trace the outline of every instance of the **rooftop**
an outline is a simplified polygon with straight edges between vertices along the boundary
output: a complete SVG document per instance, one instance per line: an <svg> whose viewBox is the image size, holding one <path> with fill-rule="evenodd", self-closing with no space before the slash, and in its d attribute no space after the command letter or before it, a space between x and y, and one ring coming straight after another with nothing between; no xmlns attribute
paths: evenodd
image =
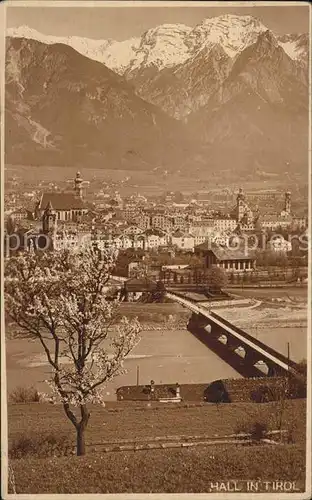
<svg viewBox="0 0 312 500"><path fill-rule="evenodd" d="M191 234L182 232L183 231L177 230L179 231L174 232L172 236L176 238L192 238L193 236Z"/></svg>
<svg viewBox="0 0 312 500"><path fill-rule="evenodd" d="M205 242L195 247L195 250L204 251L209 251L213 252L216 257L219 261L230 260L239 260L254 259L255 257L254 253L247 248L246 249L242 248L230 247L211 244L209 241L205 241Z"/></svg>
<svg viewBox="0 0 312 500"><path fill-rule="evenodd" d="M44 210L50 202L54 210L69 210L74 209L78 210L86 207L82 199L78 197L73 193L59 192L61 193L51 192L47 192L42 194L39 204L39 210Z"/></svg>
<svg viewBox="0 0 312 500"><path fill-rule="evenodd" d="M291 222L292 218L292 216L290 215L281 215L277 213L269 214L271 213L267 213L262 215L259 217L260 224L262 222L283 222L287 221Z"/></svg>
<svg viewBox="0 0 312 500"><path fill-rule="evenodd" d="M157 236L162 237L166 234L164 232L156 228L152 228L147 230L146 230L144 234L147 236Z"/></svg>

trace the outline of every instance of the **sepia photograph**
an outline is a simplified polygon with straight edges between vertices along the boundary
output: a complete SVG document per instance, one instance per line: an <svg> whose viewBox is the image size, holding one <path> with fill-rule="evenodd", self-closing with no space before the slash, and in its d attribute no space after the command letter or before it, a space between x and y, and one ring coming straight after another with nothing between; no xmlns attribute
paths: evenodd
<svg viewBox="0 0 312 500"><path fill-rule="evenodd" d="M75 495L144 498L173 498L172 494L202 498L249 496L307 499L311 496L311 10L308 2L32 1L8 0L2 3L1 112L1 433L2 499Z"/></svg>

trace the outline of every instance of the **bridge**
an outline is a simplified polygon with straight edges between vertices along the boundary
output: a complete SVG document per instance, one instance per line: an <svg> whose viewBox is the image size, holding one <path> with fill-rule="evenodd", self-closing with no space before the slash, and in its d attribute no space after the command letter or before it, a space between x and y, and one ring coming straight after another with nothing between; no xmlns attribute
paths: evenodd
<svg viewBox="0 0 312 500"><path fill-rule="evenodd" d="M266 376L279 376L287 374L292 374L301 379L302 378L297 367L296 363L252 336L243 330L235 326L218 315L203 306L186 299L171 291L166 291L166 297L180 304L190 310L193 314L188 325L188 329L210 348L214 351L235 369L244 376L263 376L266 371Z"/></svg>

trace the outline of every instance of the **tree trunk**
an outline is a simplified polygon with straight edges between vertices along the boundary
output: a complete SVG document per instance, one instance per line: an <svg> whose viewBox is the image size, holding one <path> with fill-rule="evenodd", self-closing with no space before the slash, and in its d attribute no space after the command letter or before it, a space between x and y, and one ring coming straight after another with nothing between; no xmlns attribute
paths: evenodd
<svg viewBox="0 0 312 500"><path fill-rule="evenodd" d="M85 450L85 426L80 424L77 428L77 456L80 456L85 455L86 451Z"/></svg>
<svg viewBox="0 0 312 500"><path fill-rule="evenodd" d="M76 425L77 437L77 456L81 456L86 454L85 446L85 430L87 426L89 420L90 414L85 403L80 405L81 419L78 425Z"/></svg>

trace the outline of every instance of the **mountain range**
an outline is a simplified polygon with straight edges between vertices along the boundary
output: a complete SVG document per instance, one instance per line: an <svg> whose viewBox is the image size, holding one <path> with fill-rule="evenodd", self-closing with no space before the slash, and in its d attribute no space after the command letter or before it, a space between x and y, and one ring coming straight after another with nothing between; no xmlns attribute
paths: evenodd
<svg viewBox="0 0 312 500"><path fill-rule="evenodd" d="M164 168L178 164L187 156L189 139L183 125L167 115L158 108L138 97L130 85L121 77L102 64L81 55L71 48L62 44L47 45L38 41L15 38L7 39L6 81L6 146L7 162L18 164L41 165L73 165L132 169L150 169L159 166Z"/></svg>
<svg viewBox="0 0 312 500"><path fill-rule="evenodd" d="M193 168L209 170L235 168L239 176L244 171L300 172L307 173L308 163L308 34L275 35L258 20L250 16L227 15L206 19L193 28L180 24L167 24L148 30L140 37L123 41L97 40L75 37L62 38L41 34L24 26L7 30L6 63L6 138L7 163L101 166L105 168L182 170Z"/></svg>

